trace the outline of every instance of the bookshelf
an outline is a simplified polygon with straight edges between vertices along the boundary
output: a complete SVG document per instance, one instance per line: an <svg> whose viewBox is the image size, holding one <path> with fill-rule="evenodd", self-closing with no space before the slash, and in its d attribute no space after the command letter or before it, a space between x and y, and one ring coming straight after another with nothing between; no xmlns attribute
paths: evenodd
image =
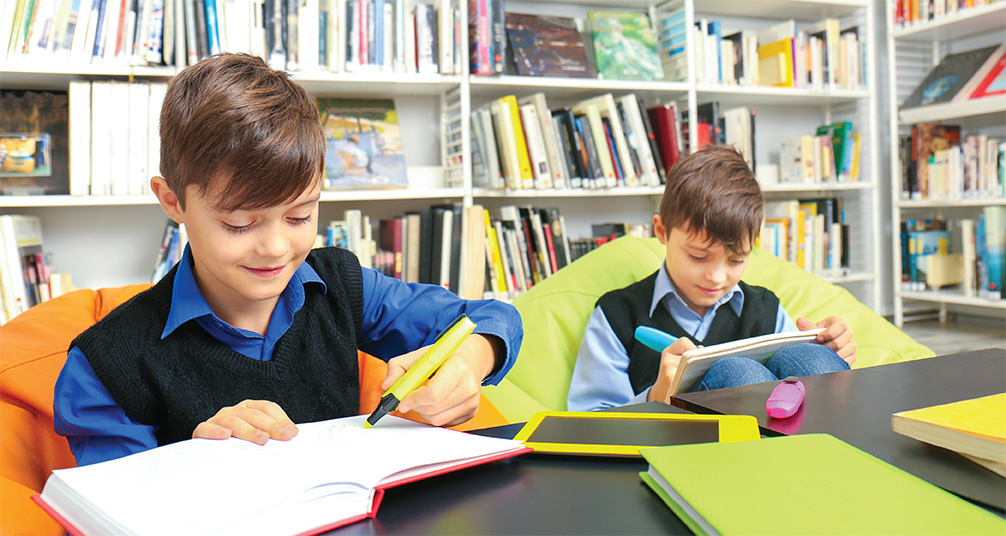
<svg viewBox="0 0 1006 536"><path fill-rule="evenodd" d="M724 108L746 106L757 108L757 162L779 164L778 140L813 131L817 126L850 119L863 137L860 179L853 183L765 184L767 200L840 198L854 230L850 239L851 265L846 273L825 277L844 286L873 309L880 311L880 233L884 223L879 221L876 81L874 8L871 0L795 0L737 1L575 0L559 2L507 2L506 11L584 17L592 9L633 10L647 13L654 22L669 10L683 10L689 27L702 18L716 18L733 28L758 30L791 18L801 29L829 16L840 19L843 27L858 26L865 47L865 87L816 89L742 86L696 82L694 75L680 81L637 81L511 76L469 76L466 32L462 32L462 74L439 74L307 71L291 73L313 96L392 97L399 112L410 184L406 190L323 192L320 222L338 219L346 208L359 208L375 219L446 202L478 203L493 211L505 205L557 206L563 214L570 238L590 237L590 223L608 222L647 224L656 210L663 187L612 188L593 190L490 190L474 186L470 161L472 135L468 119L473 109L503 95L523 96L542 91L551 104L561 105L607 93L617 96L633 93L650 103L674 101L693 118L701 104L716 101ZM76 286L95 288L147 281L166 218L151 195L139 196L0 196L0 211L41 215L47 248L54 255L55 271L71 271ZM165 81L176 73L176 68L13 61L0 66L0 88L65 90L71 80L132 80ZM461 27L467 27L467 12L461 9ZM697 146L697 133L691 130L691 147ZM697 45L689 33L689 51Z"/></svg>
<svg viewBox="0 0 1006 536"><path fill-rule="evenodd" d="M969 135L985 135L1000 141L1006 138L1006 96L997 96L902 109L901 104L945 55L1006 43L1006 3L998 2L963 8L924 20L904 23L896 19L894 0L886 2L887 41L889 72L891 176L893 274L894 322L901 327L906 321L935 313L945 322L948 309L958 312L1002 317L1006 311L1006 299L998 299L978 291L965 289L963 284L921 290L903 282L902 264L905 237L899 231L905 222L920 219L936 219L945 221L951 234L951 252L962 252L961 220L973 220L990 207L1005 207L1006 199L1000 194L919 196L904 192L902 180L904 167L899 139L911 135L911 126L920 123L935 123L960 126L961 143Z"/></svg>

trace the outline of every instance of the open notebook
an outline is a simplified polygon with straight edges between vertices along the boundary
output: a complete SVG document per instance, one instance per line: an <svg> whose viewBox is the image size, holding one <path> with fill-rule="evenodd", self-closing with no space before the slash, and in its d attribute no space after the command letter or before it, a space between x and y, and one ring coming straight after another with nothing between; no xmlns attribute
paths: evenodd
<svg viewBox="0 0 1006 536"><path fill-rule="evenodd" d="M269 534L314 534L374 516L386 488L530 451L517 441L479 436L387 416L375 427L364 429L365 415L298 425L299 434L289 441L269 441L263 446L233 438L225 440L191 439L95 465L57 470L49 477L41 494L32 498L73 534L96 535L216 534L225 535Z"/></svg>
<svg viewBox="0 0 1006 536"><path fill-rule="evenodd" d="M706 347L701 347L687 351L683 354L671 386L670 394L688 391L698 380L702 378L712 365L722 358L732 356L746 357L764 363L778 350L794 344L812 341L825 328L816 328L811 330L777 333L743 339Z"/></svg>

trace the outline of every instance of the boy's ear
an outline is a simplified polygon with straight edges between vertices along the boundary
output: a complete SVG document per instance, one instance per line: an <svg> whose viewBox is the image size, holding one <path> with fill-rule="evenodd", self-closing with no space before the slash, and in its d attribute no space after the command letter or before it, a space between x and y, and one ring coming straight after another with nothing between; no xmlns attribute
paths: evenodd
<svg viewBox="0 0 1006 536"><path fill-rule="evenodd" d="M653 224L654 234L659 240L663 245L666 241L667 237L667 230L664 225L661 217L658 213L653 216Z"/></svg>
<svg viewBox="0 0 1006 536"><path fill-rule="evenodd" d="M167 184L164 177L156 176L151 179L150 184L151 189L157 198L163 210L171 219L177 223L184 223L184 212L177 197Z"/></svg>

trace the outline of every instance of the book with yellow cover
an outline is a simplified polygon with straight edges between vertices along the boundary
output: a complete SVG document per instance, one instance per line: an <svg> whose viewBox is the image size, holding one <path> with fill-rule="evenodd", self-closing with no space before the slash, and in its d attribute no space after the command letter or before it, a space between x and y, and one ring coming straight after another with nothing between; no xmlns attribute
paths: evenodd
<svg viewBox="0 0 1006 536"><path fill-rule="evenodd" d="M793 63L792 40L787 38L763 45L758 47L759 63L759 84L765 86L794 87L792 67Z"/></svg>
<svg viewBox="0 0 1006 536"><path fill-rule="evenodd" d="M510 127L509 138L499 142L504 143L511 143L516 153L519 165L518 172L521 183L521 187L526 189L534 187L534 177L528 152L517 101L515 95L508 95L498 99L503 107L503 113L508 115Z"/></svg>
<svg viewBox="0 0 1006 536"><path fill-rule="evenodd" d="M892 415L892 430L900 434L934 445L956 451L966 456L991 461L1001 465L1006 463L1006 393L993 395L923 408L899 412Z"/></svg>

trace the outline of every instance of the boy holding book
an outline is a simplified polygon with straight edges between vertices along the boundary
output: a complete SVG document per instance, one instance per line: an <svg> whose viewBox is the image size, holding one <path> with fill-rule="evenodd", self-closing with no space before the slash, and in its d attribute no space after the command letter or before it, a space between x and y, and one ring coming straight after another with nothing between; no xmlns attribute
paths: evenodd
<svg viewBox="0 0 1006 536"><path fill-rule="evenodd" d="M856 348L851 331L841 318L831 316L816 324L802 317L794 323L771 291L740 281L763 219L763 198L756 179L740 153L729 147L713 146L680 160L669 171L659 213L653 217L654 233L667 250L662 268L644 280L602 295L588 321L573 372L567 403L570 411L583 411L654 400L666 402L681 355L689 349L774 333L824 328L813 343L798 344L779 351L764 364L743 357L723 358L711 367L692 390L706 390L844 370L854 362ZM641 325L657 328L680 338L659 353L634 340L634 330Z"/></svg>
<svg viewBox="0 0 1006 536"><path fill-rule="evenodd" d="M221 53L188 68L172 79L160 114L161 176L150 183L164 211L187 230L189 241L180 263L154 286L117 309L75 339L54 390L55 429L66 438L80 465L111 459L192 437L219 439L235 437L262 444L270 439L288 440L298 433L295 424L359 414L358 349L387 360L390 368L381 388L389 388L458 315L467 314L478 327L428 382L401 401L399 411L414 410L432 424L448 426L464 422L477 414L481 383L498 383L515 361L523 334L520 316L512 306L491 300L466 301L438 286L405 283L361 266L353 254L341 248L312 249L316 236L326 141L313 100L285 72L272 70L259 57Z"/></svg>

